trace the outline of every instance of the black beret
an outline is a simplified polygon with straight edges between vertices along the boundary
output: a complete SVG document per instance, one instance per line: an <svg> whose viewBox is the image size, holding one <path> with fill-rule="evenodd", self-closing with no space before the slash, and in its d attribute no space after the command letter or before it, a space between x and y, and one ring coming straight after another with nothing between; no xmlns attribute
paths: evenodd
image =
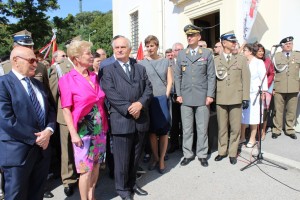
<svg viewBox="0 0 300 200"><path fill-rule="evenodd" d="M293 41L294 38L291 36L284 38L280 41L280 44L285 43L292 41Z"/></svg>
<svg viewBox="0 0 300 200"><path fill-rule="evenodd" d="M196 26L192 24L188 24L190 25L186 25L184 28L184 32L188 35L191 34L199 33L203 30L201 28Z"/></svg>

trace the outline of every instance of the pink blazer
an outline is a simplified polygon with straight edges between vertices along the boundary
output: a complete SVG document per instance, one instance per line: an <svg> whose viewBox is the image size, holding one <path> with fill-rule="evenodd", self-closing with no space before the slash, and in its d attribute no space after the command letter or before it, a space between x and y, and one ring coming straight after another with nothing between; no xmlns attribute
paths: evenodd
<svg viewBox="0 0 300 200"><path fill-rule="evenodd" d="M101 115L102 119L102 127L105 132L108 130L108 123L106 113L104 108L104 104L105 94L102 89L101 89L97 80L97 75L93 72L89 71L90 81L95 85L94 89L87 80L74 69L71 70L71 71L59 79L59 86L61 101L61 107L63 108L67 107L71 107L71 111L73 119L74 126L77 131L77 125L79 120L90 112L92 108L95 104L97 105Z"/></svg>

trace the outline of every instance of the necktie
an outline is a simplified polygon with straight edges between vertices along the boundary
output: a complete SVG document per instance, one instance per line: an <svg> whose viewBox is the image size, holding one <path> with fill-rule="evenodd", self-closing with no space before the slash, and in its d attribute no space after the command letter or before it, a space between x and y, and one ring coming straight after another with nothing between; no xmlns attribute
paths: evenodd
<svg viewBox="0 0 300 200"><path fill-rule="evenodd" d="M227 61L228 65L230 61L230 57L232 56L228 55L227 56Z"/></svg>
<svg viewBox="0 0 300 200"><path fill-rule="evenodd" d="M45 119L44 111L43 111L41 106L37 98L36 94L33 89L31 85L30 79L27 77L23 79L26 81L29 95L35 110L38 117L38 120L40 128L43 128L44 126L44 117Z"/></svg>
<svg viewBox="0 0 300 200"><path fill-rule="evenodd" d="M290 55L290 53L288 51L286 54L287 59L289 59Z"/></svg>
<svg viewBox="0 0 300 200"><path fill-rule="evenodd" d="M125 68L125 72L129 79L130 79L129 65L129 64L126 63L124 64Z"/></svg>

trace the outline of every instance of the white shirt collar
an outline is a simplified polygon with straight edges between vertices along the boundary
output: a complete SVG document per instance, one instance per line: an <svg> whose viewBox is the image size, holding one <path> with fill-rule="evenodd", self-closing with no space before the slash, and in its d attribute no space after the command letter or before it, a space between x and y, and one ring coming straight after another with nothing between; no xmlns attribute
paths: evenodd
<svg viewBox="0 0 300 200"><path fill-rule="evenodd" d="M17 70L12 69L12 71L17 77L20 81L24 78L27 77L23 75L16 71Z"/></svg>

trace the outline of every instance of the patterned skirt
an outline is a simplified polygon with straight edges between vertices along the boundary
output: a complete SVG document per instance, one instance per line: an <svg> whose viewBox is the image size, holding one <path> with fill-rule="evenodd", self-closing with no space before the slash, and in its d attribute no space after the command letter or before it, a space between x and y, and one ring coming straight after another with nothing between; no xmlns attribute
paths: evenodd
<svg viewBox="0 0 300 200"><path fill-rule="evenodd" d="M78 122L78 133L83 143L83 147L78 147L73 144L75 162L77 173L81 173L92 172L94 164L105 162L106 150L106 133L102 129L102 120L101 115L98 109L97 105L94 105L90 112L85 116Z"/></svg>

